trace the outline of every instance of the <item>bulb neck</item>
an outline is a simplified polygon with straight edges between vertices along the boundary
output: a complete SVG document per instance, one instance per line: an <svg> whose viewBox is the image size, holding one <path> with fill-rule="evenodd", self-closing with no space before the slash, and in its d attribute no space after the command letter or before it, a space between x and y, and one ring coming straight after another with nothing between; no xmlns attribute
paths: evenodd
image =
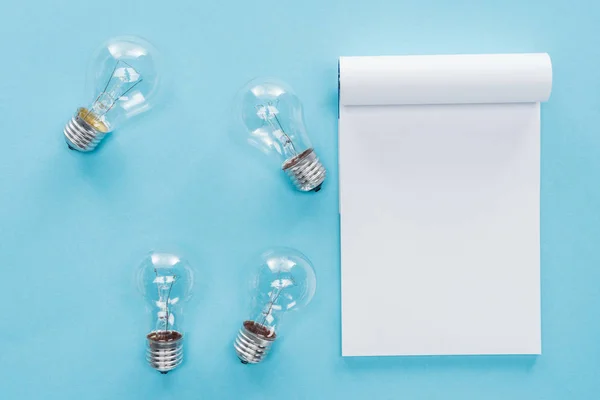
<svg viewBox="0 0 600 400"><path fill-rule="evenodd" d="M146 336L147 340L146 360L152 368L164 374L178 367L183 362L183 334L177 331L169 330L171 331L152 331Z"/></svg>
<svg viewBox="0 0 600 400"><path fill-rule="evenodd" d="M257 333L259 330L252 328L260 325L251 321L245 321L238 333L237 337L234 343L234 348L240 361L245 364L256 364L261 362L265 358L276 338L276 335L271 338L267 338Z"/></svg>
<svg viewBox="0 0 600 400"><path fill-rule="evenodd" d="M92 124L85 120L85 116L90 114L90 112L83 108L79 108L75 114L67 124L64 129L65 140L70 149L82 152L88 152L93 151L106 135L109 131L103 131L94 127Z"/></svg>
<svg viewBox="0 0 600 400"><path fill-rule="evenodd" d="M326 171L313 149L311 148L304 151L298 155L285 161L282 168L287 174L290 179L297 189L304 192L313 190L318 193L326 176Z"/></svg>

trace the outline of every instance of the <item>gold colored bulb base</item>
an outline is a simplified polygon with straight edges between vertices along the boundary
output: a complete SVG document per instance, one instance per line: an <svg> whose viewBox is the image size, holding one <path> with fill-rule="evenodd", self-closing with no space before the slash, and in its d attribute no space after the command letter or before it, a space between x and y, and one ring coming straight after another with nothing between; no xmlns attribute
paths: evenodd
<svg viewBox="0 0 600 400"><path fill-rule="evenodd" d="M106 134L110 131L107 125L103 122L91 112L85 108L79 108L75 114L67 124L64 129L65 140L70 149L82 152L88 152L93 151L102 140Z"/></svg>

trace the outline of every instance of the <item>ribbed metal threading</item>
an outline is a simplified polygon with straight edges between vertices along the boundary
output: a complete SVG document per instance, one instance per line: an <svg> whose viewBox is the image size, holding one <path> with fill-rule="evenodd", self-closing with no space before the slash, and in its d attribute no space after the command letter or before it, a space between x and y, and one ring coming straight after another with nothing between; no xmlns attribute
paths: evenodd
<svg viewBox="0 0 600 400"><path fill-rule="evenodd" d="M243 364L256 364L261 362L267 355L271 346L275 340L266 340L251 332L242 326L238 333L237 337L234 343L234 347L238 357Z"/></svg>
<svg viewBox="0 0 600 400"><path fill-rule="evenodd" d="M170 341L159 341L151 339L147 339L146 359L151 367L164 374L178 367L183 362L183 335L179 339Z"/></svg>
<svg viewBox="0 0 600 400"><path fill-rule="evenodd" d="M303 191L319 190L326 176L326 170L319 160L314 150L310 149L299 156L297 160L289 160L284 163L283 169L287 174L292 182L298 190Z"/></svg>
<svg viewBox="0 0 600 400"><path fill-rule="evenodd" d="M107 133L96 129L89 124L79 116L81 110L80 108L67 124L64 129L65 140L70 148L82 152L89 152L95 149L96 147Z"/></svg>

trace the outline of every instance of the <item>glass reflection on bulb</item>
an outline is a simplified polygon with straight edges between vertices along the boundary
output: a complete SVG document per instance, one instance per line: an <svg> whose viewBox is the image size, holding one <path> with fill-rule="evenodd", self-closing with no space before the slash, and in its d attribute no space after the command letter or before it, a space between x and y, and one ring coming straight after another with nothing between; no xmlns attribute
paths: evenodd
<svg viewBox="0 0 600 400"><path fill-rule="evenodd" d="M236 102L237 112L248 134L246 141L266 154L278 159L281 167L286 173L299 191L319 191L326 175L326 171L316 155L306 132L303 115L302 103L289 85L277 79L271 78L257 78L247 83L239 92Z"/></svg>
<svg viewBox="0 0 600 400"><path fill-rule="evenodd" d="M132 36L112 38L101 47L91 61L87 86L91 88L90 99L86 105L79 108L64 129L65 139L69 148L83 152L93 151L107 133L111 132L120 126L124 121L147 111L152 107L156 99L160 80L158 64L158 52L152 45L142 38Z"/></svg>
<svg viewBox="0 0 600 400"><path fill-rule="evenodd" d="M138 286L147 303L151 316L151 331L146 335L147 343L147 360L150 366L162 373L166 373L180 365L183 360L183 331L181 327L181 322L183 311L183 305L191 296L194 279L192 269L186 261L173 254L153 252L148 255L139 266L137 277Z"/></svg>
<svg viewBox="0 0 600 400"><path fill-rule="evenodd" d="M286 248L275 248L265 252L255 261L259 268L252 282L253 299L249 316L243 323L234 344L235 351L242 363L258 363L262 361L280 332L282 318L290 312L301 309L312 301L316 288L316 278L313 266L309 259L297 250Z"/></svg>

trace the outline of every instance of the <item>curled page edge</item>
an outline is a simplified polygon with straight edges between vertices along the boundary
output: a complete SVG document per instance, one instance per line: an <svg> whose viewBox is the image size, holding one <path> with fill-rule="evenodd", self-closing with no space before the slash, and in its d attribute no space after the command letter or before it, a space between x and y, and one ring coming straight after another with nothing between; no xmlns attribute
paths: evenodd
<svg viewBox="0 0 600 400"><path fill-rule="evenodd" d="M398 105L516 103L543 102L548 100L552 86L552 65L550 57L547 53L526 53L518 54L444 55L395 56L339 57L339 106L378 105Z"/></svg>

